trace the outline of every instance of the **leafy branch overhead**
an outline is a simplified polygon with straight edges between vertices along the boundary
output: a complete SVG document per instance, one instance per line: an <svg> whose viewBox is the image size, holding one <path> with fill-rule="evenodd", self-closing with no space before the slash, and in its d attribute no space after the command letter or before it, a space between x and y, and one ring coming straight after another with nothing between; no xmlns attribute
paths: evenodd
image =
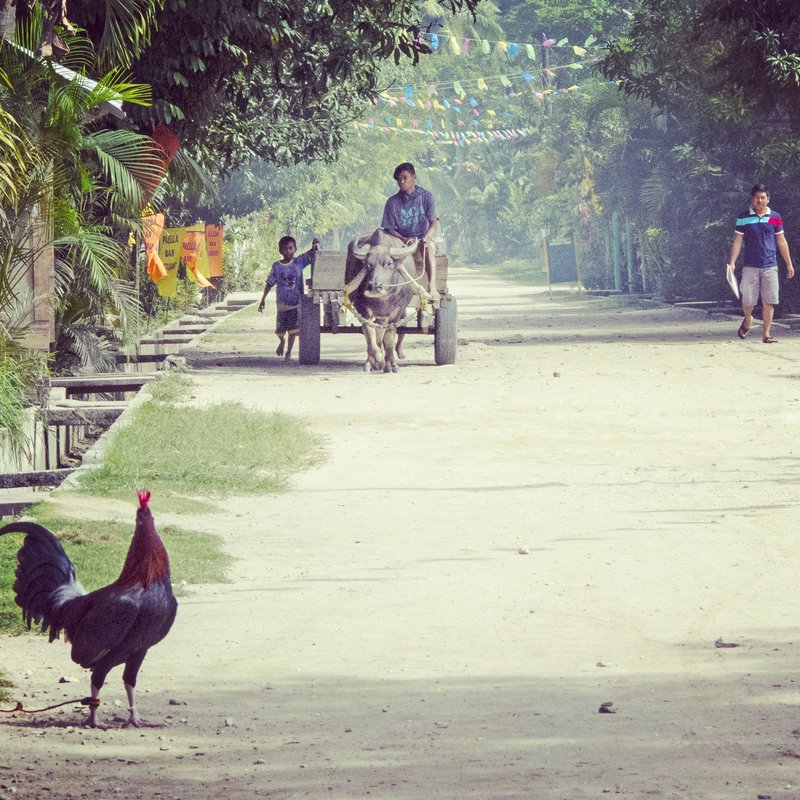
<svg viewBox="0 0 800 800"><path fill-rule="evenodd" d="M431 49L421 36L426 20L418 3L411 0L253 0L166 0L158 10L156 0L119 0L100 4L93 0L70 0L69 13L74 23L85 28L92 41L104 43L109 22L120 21L119 7L127 5L142 24L136 31L131 68L135 79L152 87L154 102L150 107L128 111L141 130L152 130L159 122L171 126L186 150L206 168L220 174L256 157L284 165L319 158L330 160L339 151L346 127L377 92L380 65L388 59L416 62ZM449 13L466 12L474 16L480 0L439 0L437 4ZM154 24L148 25L144 6L149 5Z"/></svg>
<svg viewBox="0 0 800 800"><path fill-rule="evenodd" d="M624 93L645 99L663 108L684 109L687 103L697 111L726 121L739 121L750 115L790 130L793 135L800 136L800 7L794 0L705 0L699 3L687 0L650 0L637 11L628 34L614 41L601 68L606 76L618 80Z"/></svg>

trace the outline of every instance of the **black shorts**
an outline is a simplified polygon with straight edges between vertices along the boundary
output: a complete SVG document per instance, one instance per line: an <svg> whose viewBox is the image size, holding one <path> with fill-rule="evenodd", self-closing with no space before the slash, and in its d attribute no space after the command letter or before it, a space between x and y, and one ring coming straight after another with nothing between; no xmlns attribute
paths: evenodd
<svg viewBox="0 0 800 800"><path fill-rule="evenodd" d="M298 308L296 307L291 309L279 311L277 312L275 334L297 334L299 330L298 325Z"/></svg>

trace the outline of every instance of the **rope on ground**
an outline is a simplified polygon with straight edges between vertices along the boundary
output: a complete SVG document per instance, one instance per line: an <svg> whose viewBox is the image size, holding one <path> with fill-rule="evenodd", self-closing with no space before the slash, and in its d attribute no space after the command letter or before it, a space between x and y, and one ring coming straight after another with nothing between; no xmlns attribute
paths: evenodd
<svg viewBox="0 0 800 800"><path fill-rule="evenodd" d="M69 705L79 704L92 707L96 707L100 705L100 700L90 697L86 697L78 699L70 700L38 709L25 709L21 701L17 701L16 706L12 709L0 709L0 713L6 713L10 714L17 713L22 713L33 714L40 713L64 706Z"/></svg>

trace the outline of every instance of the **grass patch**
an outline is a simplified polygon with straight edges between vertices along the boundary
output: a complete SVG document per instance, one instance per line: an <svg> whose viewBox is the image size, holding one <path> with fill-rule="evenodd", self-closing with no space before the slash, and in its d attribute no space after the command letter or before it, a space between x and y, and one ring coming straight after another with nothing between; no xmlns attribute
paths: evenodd
<svg viewBox="0 0 800 800"><path fill-rule="evenodd" d="M154 402L166 404L174 404L186 398L190 391L195 385L194 380L186 374L178 372L171 372L164 375L158 380L149 385L149 390Z"/></svg>
<svg viewBox="0 0 800 800"><path fill-rule="evenodd" d="M78 580L90 591L109 584L119 576L127 553L134 527L135 508L131 507L131 524L70 518L58 515L48 503L39 503L31 512L38 522L56 534L75 567ZM178 596L180 584L219 583L227 581L226 569L231 565L231 558L222 552L220 539L212 534L191 532L169 525L160 526L156 518L156 526L170 556L171 578ZM20 608L14 602L13 586L16 567L16 555L22 543L23 534L8 534L0 538L0 633L20 634L25 628Z"/></svg>
<svg viewBox="0 0 800 800"><path fill-rule="evenodd" d="M114 437L99 468L89 471L81 480L80 489L89 505L92 495L132 501L135 488L146 487L153 492L157 527L170 555L172 581L175 585L225 582L230 559L222 551L220 538L210 534L191 532L169 525L158 525L158 504L167 497L171 513L214 511L213 498L233 494L259 494L284 490L291 475L324 460L323 444L300 419L283 414L255 412L235 402L196 408L180 404L195 383L188 376L172 372L151 386L152 399L135 409L131 423ZM134 507L129 523L102 522L59 516L54 505L40 502L31 512L37 521L60 537L81 582L90 591L114 581L121 571L134 527ZM19 535L0 536L0 633L21 633L26 629L13 597L17 553L23 538Z"/></svg>
<svg viewBox="0 0 800 800"><path fill-rule="evenodd" d="M81 480L80 491L102 496L129 498L136 487L146 486L157 496L224 496L232 494L255 494L280 491L286 488L290 475L322 461L323 455L320 442L299 419L279 413L265 414L252 411L234 402L198 408L147 402L137 409L132 423L117 434L105 455L102 466L87 473Z"/></svg>
<svg viewBox="0 0 800 800"><path fill-rule="evenodd" d="M7 702L11 700L11 695L7 690L14 687L15 685L11 679L7 675L7 674L0 670L0 702Z"/></svg>

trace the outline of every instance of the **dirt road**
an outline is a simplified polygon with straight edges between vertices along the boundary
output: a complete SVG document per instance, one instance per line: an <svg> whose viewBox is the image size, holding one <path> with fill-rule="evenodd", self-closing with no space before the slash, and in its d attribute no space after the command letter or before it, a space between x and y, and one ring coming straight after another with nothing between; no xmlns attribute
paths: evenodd
<svg viewBox="0 0 800 800"><path fill-rule="evenodd" d="M228 498L219 515L175 518L156 502L156 519L218 532L237 559L231 584L199 587L182 601L174 632L148 656L140 676L142 714L169 722L163 730L84 731L72 709L37 722L1 718L0 798L389 798L405 800L579 800L599 797L708 799L800 798L800 636L796 544L800 466L793 432L800 402L800 339L779 328L777 345L735 338L738 321L668 308L521 289L467 270L454 270L451 284L461 303L459 359L454 367L434 367L430 340L407 339L408 362L398 375L364 375L362 344L356 337L322 337L323 363L313 369L257 356L273 352L270 311L208 338L208 368L195 372L197 406L227 400L300 414L326 439L329 459L323 467L298 477L282 497ZM18 671L25 696L39 700L85 694L84 678L61 646L27 638L2 641L1 663ZM67 491L58 502L79 513L130 518L132 507L85 506ZM117 671L104 689L102 715L125 698ZM60 675L74 676L76 684L58 685Z"/></svg>

